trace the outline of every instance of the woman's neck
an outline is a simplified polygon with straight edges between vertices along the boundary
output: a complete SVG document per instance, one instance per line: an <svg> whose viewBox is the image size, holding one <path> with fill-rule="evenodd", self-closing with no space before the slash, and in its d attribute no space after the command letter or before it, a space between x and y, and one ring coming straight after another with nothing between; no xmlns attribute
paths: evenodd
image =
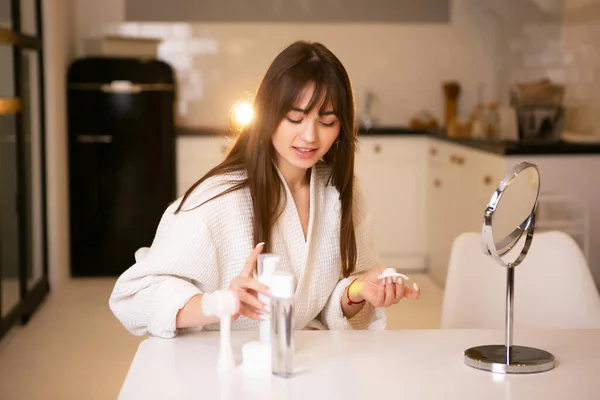
<svg viewBox="0 0 600 400"><path fill-rule="evenodd" d="M309 170L305 169L301 169L288 164L289 163L283 162L278 162L277 166L286 181L289 188L292 192L299 190L309 184L310 178Z"/></svg>

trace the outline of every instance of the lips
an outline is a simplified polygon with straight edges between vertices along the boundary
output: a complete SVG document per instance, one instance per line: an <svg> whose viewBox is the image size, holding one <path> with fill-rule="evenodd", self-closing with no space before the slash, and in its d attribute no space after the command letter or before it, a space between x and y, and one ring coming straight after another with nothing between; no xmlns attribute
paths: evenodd
<svg viewBox="0 0 600 400"><path fill-rule="evenodd" d="M293 150L297 157L301 159L305 159L312 158L316 153L318 149L319 148L317 148L295 147L294 145Z"/></svg>
<svg viewBox="0 0 600 400"><path fill-rule="evenodd" d="M300 152L305 153L316 152L317 149L315 148L310 148L298 147L294 147L295 150Z"/></svg>

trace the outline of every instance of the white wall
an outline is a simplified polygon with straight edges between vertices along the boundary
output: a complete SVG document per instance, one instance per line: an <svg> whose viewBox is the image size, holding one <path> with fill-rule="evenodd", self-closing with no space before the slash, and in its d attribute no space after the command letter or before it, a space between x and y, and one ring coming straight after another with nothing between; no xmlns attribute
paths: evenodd
<svg viewBox="0 0 600 400"><path fill-rule="evenodd" d="M84 54L84 38L102 35L104 27L111 24L123 22L125 19L125 0L66 0L72 3L70 20L72 21L73 38L70 42L75 55L79 56Z"/></svg>
<svg viewBox="0 0 600 400"><path fill-rule="evenodd" d="M46 117L47 193L48 241L49 280L53 290L59 287L69 276L69 239L67 159L66 95L66 71L71 58L70 44L73 38L71 26L72 22L70 0L65 0L58 2L51 0L43 0L43 5L45 78L46 90L45 95Z"/></svg>
<svg viewBox="0 0 600 400"><path fill-rule="evenodd" d="M332 24L305 23L293 24L261 23L138 23L124 23L124 0L112 0L102 3L91 0L75 0L77 54L84 54L83 39L86 35L98 35L102 32L165 38L159 55L175 67L180 85L179 123L188 126L218 127L225 126L231 106L240 99L254 92L266 68L279 51L296 39L320 40L342 60L349 72L354 86L358 113L363 110L366 91L373 90L379 98L372 111L380 124L390 126L405 125L421 110L430 110L441 122L444 108L442 84L445 80L459 80L464 88L460 103L460 112L466 119L477 99L478 86L483 84L485 101L498 101L497 87L498 73L496 66L498 57L496 31L498 19L482 8L478 0L453 0L451 24L391 24L340 23Z"/></svg>

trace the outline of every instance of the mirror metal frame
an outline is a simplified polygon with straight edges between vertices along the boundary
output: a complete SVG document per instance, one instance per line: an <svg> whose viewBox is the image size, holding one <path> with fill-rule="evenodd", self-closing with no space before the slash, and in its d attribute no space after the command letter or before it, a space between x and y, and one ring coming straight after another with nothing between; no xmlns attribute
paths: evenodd
<svg viewBox="0 0 600 400"><path fill-rule="evenodd" d="M486 208L482 230L482 248L484 253L490 256L507 270L506 289L505 340L505 345L486 345L469 348L464 353L464 363L471 367L497 373L534 373L547 371L554 368L554 356L550 353L536 348L513 345L513 327L514 275L515 268L525 259L532 243L540 188L540 174L536 165L528 162L521 162L511 169L499 184ZM519 174L528 168L533 168L537 172L538 183L535 200L529 216L497 245L493 237L492 220L493 215L505 191ZM522 237L525 233L525 243L515 261L506 263L501 257L513 250Z"/></svg>
<svg viewBox="0 0 600 400"><path fill-rule="evenodd" d="M524 259L531 245L533 237L536 214L540 187L539 183L536 194L536 200L530 213L529 217L524 220L508 237L501 242L502 246L499 250L494 239L492 224L492 217L506 189L520 173L529 168L535 169L540 183L540 176L539 171L536 165L528 162L521 162L512 168L502 180L493 195L485 210L482 231L482 243L484 253L489 255L501 265L509 268L513 268L519 265ZM522 236L526 232L526 238L524 246L520 254L514 262L506 264L501 257L509 252L516 244Z"/></svg>

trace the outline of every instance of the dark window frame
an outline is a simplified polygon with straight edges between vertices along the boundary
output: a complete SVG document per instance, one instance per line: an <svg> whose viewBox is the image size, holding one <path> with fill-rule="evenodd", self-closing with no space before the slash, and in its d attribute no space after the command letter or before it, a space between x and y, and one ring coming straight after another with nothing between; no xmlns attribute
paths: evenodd
<svg viewBox="0 0 600 400"><path fill-rule="evenodd" d="M47 219L46 162L45 99L44 62L43 35L43 12L41 0L35 0L34 7L36 31L36 35L24 34L21 30L21 13L20 0L11 0L11 28L0 28L0 45L11 45L13 52L13 76L14 98L0 98L0 115L12 115L16 117L15 123L17 146L16 164L17 180L17 192L19 252L19 301L3 318L0 314L0 340L16 323L26 324L45 298L50 289L48 275ZM24 88L23 71L25 67L22 62L23 52L32 50L37 53L37 75L39 92L38 103L30 106L38 108L39 116L40 152L39 156L40 166L40 175L42 246L42 275L32 288L28 288L27 279L27 264L30 254L27 244L27 206L25 200L25 191L30 189L26 184L25 145L24 141L26 121L26 116L22 106L22 99ZM2 306L0 296L0 311Z"/></svg>

